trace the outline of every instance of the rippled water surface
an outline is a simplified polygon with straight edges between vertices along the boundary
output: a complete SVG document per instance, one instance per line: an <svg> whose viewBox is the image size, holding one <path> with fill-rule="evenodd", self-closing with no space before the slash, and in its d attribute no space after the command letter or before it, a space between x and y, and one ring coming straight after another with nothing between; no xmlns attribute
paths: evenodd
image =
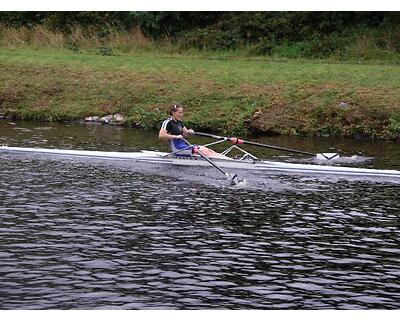
<svg viewBox="0 0 400 320"><path fill-rule="evenodd" d="M400 216L399 185L387 182L351 181L282 176L246 177L256 186L240 190L227 187L223 179L212 169L190 169L170 172L163 168L140 167L134 163L77 159L63 159L45 156L0 154L0 309L197 309L215 308L252 309L366 309L370 308L395 309L400 308ZM12 124L0 122L0 138L11 146L33 146L99 150L114 150L165 149L150 133L121 128ZM379 156L380 160L365 165L395 168L399 149L397 144L354 142L356 151L366 156ZM296 140L296 146L318 151L326 141ZM340 150L350 150L350 142L332 142Z"/></svg>

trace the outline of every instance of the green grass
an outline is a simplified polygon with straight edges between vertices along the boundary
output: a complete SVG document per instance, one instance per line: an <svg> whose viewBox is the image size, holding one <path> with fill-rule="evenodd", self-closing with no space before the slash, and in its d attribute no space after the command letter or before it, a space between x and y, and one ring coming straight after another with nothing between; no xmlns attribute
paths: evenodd
<svg viewBox="0 0 400 320"><path fill-rule="evenodd" d="M179 102L185 105L185 117L188 124L198 129L223 132L244 133L251 131L268 133L308 135L331 134L346 136L360 136L399 139L400 131L394 130L393 119L400 119L400 66L351 63L333 63L317 60L276 60L258 57L251 58L219 54L212 56L208 54L165 54L140 51L134 54L122 54L111 56L51 49L34 50L29 48L10 49L0 48L0 113L14 114L18 118L47 120L52 121L82 118L89 115L100 115L112 112L121 112L127 117L129 124L145 127L156 127L166 114L165 110L171 103Z"/></svg>
<svg viewBox="0 0 400 320"><path fill-rule="evenodd" d="M83 67L93 67L99 70L133 70L137 72L155 72L197 77L210 77L215 81L226 83L238 83L244 81L257 84L283 82L299 83L303 82L316 83L329 81L370 86L380 83L396 85L399 78L398 73L400 66L394 65L378 65L347 63L328 63L324 61L274 61L268 58L221 58L217 59L199 54L191 56L183 55L150 54L145 52L136 54L121 54L117 56L103 56L95 54L81 53L75 53L65 50L33 50L28 48L20 49L2 49L0 51L0 61L19 62L49 65L66 65L77 68Z"/></svg>

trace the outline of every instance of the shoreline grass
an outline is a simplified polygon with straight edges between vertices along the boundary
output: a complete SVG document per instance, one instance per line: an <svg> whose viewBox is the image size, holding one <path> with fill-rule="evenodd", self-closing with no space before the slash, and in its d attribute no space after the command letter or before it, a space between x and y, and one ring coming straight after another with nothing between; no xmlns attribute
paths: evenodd
<svg viewBox="0 0 400 320"><path fill-rule="evenodd" d="M56 121L83 119L87 116L121 112L127 119L126 125L155 129L166 116L166 110L171 103L179 102L185 105L186 123L198 129L226 133L250 133L296 135L311 136L326 135L375 138L400 140L400 66L384 64L339 63L328 60L276 60L269 58L221 55L154 52L145 50L109 56L100 55L93 52L74 52L70 50L49 48L35 49L28 46L13 49L0 47L0 112L22 119Z"/></svg>

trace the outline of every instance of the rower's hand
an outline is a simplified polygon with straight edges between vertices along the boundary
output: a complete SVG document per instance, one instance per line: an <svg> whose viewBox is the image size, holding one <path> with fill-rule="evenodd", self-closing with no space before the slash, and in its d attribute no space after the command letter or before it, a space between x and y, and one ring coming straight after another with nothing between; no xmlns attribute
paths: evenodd
<svg viewBox="0 0 400 320"><path fill-rule="evenodd" d="M183 136L181 135L175 135L174 139L183 139Z"/></svg>
<svg viewBox="0 0 400 320"><path fill-rule="evenodd" d="M183 135L185 138L191 135L194 135L195 134L193 130L191 129L187 129L189 130L185 130L183 134Z"/></svg>

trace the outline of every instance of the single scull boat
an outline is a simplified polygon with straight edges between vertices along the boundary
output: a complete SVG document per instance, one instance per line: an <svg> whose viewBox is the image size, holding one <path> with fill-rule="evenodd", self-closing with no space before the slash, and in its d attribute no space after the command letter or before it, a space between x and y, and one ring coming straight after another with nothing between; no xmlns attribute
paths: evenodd
<svg viewBox="0 0 400 320"><path fill-rule="evenodd" d="M219 159L213 158L212 161L219 167L229 169L236 169L258 171L270 173L283 173L309 175L321 175L349 176L362 178L365 177L390 178L395 179L400 181L400 171L396 170L386 170L346 167L340 166L291 163L272 161L264 161L259 159L235 145L221 153L225 155L234 148L238 149L244 153L242 157L238 159ZM117 152L95 151L54 149L11 147L4 146L0 146L0 152L27 153L54 155L68 157L79 157L103 159L128 160L163 165L192 166L210 166L209 162L199 156L187 157L178 157L170 153L149 151L133 152Z"/></svg>

